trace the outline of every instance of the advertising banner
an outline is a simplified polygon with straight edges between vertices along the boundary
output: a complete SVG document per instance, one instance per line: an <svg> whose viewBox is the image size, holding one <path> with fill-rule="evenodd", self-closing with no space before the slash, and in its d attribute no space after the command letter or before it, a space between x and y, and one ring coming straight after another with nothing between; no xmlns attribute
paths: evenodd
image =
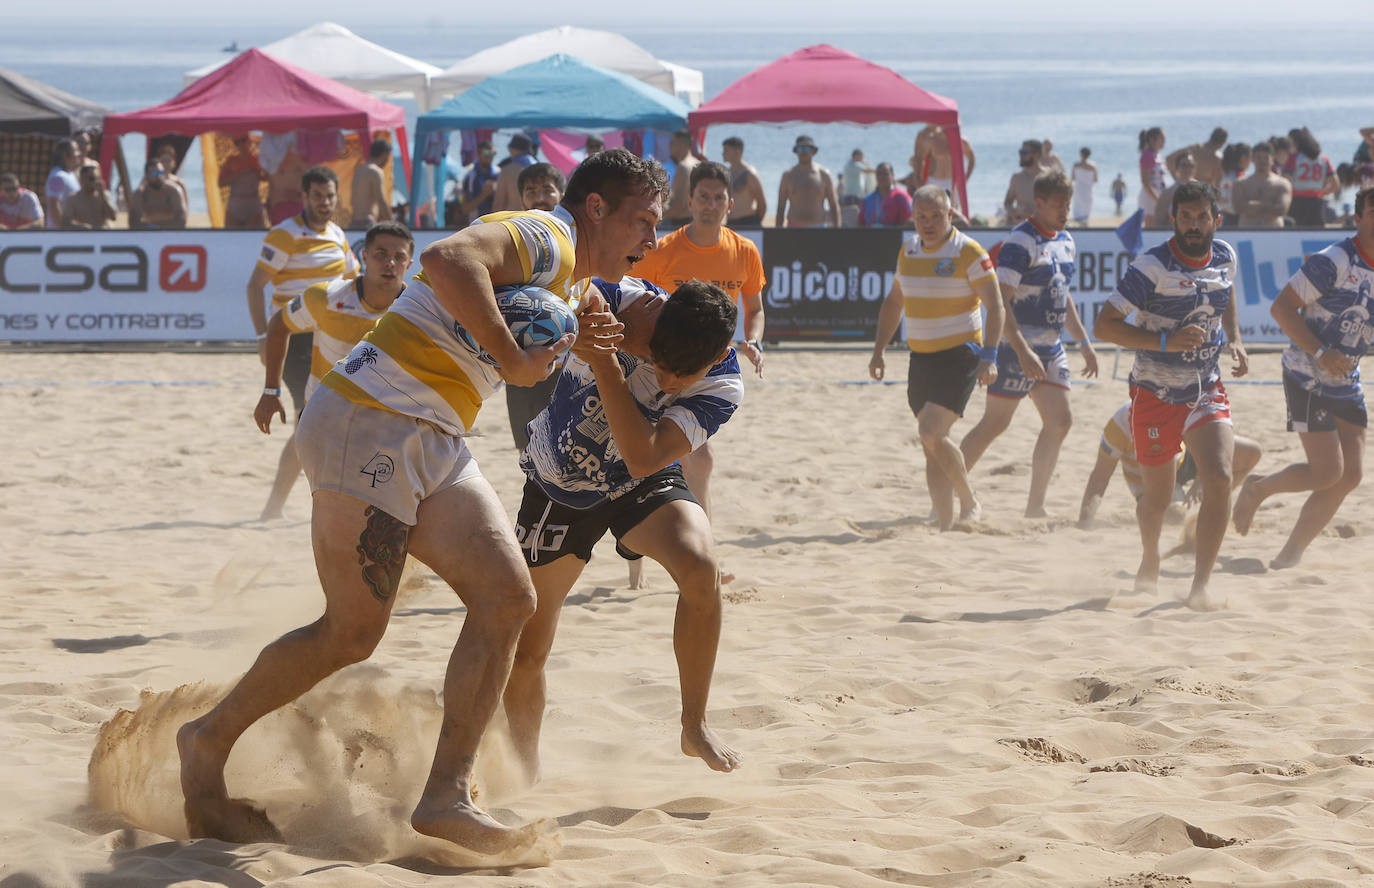
<svg viewBox="0 0 1374 888"><path fill-rule="evenodd" d="M245 286L256 262L264 231L189 230L185 231L0 231L0 339L14 341L79 341L252 340L253 334L246 307ZM880 305L892 286L898 250L911 229L765 229L761 232L742 232L761 246L765 271L766 339L773 341L872 341ZM1255 343L1286 341L1268 313L1270 304L1307 255L1347 235L1345 231L1223 231L1218 235L1236 247L1238 258L1236 287L1243 339ZM1112 230L1074 230L1078 251L1078 272L1074 290L1080 315L1088 328L1132 261ZM974 229L969 233L989 249L1006 236L1006 230ZM448 232L416 231L417 251ZM1146 231L1146 249L1165 240L1167 231ZM350 232L356 252L361 253L362 232Z"/></svg>

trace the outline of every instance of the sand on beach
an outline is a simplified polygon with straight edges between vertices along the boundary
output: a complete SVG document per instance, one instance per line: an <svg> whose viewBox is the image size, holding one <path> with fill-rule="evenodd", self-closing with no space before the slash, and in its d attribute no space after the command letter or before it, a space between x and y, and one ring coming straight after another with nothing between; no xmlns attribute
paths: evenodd
<svg viewBox="0 0 1374 888"><path fill-rule="evenodd" d="M321 601L309 550L309 497L302 481L278 523L256 523L285 434L260 435L250 421L262 377L252 354L0 351L0 410L10 421L3 485L0 654L0 886L411 886L438 885L602 886L1291 886L1374 885L1374 708L1371 484L1358 489L1297 569L1248 574L1278 551L1302 501L1293 494L1264 503L1247 538L1228 536L1214 583L1230 606L1206 615L1182 607L1192 560L1169 559L1158 596L1129 595L1139 548L1129 495L1116 477L1091 531L1073 526L1102 425L1127 394L1123 380L1074 385L1075 418L1048 501L1051 519L1022 518L1037 417L1028 403L974 471L985 517L949 534L931 528L915 425L905 403L906 353L889 351L890 385L866 384L866 349L771 349L763 382L749 378L743 409L718 437L714 493L719 551L738 579L725 590L724 631L710 708L710 721L746 758L742 771L721 775L678 753L679 693L670 643L675 592L662 568L649 564L650 590L629 592L625 567L605 541L569 598L551 661L541 783L521 786L496 724L477 764L482 802L507 822L549 821L536 852L524 861L470 859L419 838L406 824L434 750L442 671L464 615L452 592L423 569L410 573L389 632L370 662L346 669L250 730L229 762L230 792L260 801L283 829L286 844L235 845L186 837L171 737L178 723L209 705L274 636L316 618ZM1264 442L1263 471L1299 456L1297 437L1286 433L1277 353L1256 356L1252 384L1230 386L1238 430ZM512 515L522 486L501 402L485 408L472 447ZM984 407L978 392L956 434L967 432Z"/></svg>

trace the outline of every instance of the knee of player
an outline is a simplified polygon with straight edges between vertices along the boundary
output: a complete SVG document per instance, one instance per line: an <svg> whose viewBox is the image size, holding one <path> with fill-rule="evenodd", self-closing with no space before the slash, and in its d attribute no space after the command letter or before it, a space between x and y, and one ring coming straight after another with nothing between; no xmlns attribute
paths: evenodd
<svg viewBox="0 0 1374 888"><path fill-rule="evenodd" d="M1353 463L1347 461L1344 466L1340 475L1334 486L1337 486L1345 492L1349 493L1358 487L1362 481L1363 475L1363 469L1361 464Z"/></svg>
<svg viewBox="0 0 1374 888"><path fill-rule="evenodd" d="M690 603L718 603L720 594L719 575L719 563L708 547L682 557L675 567L681 596Z"/></svg>
<svg viewBox="0 0 1374 888"><path fill-rule="evenodd" d="M946 437L947 433L943 427L932 424L922 423L918 425L918 437L923 448L928 451L938 446Z"/></svg>
<svg viewBox="0 0 1374 888"><path fill-rule="evenodd" d="M1345 477L1347 470L1343 460L1338 455L1333 459L1310 463L1311 481L1314 490L1321 490L1345 483Z"/></svg>
<svg viewBox="0 0 1374 888"><path fill-rule="evenodd" d="M338 668L368 659L379 644L385 632L386 624L385 620L365 621L354 619L336 619L326 616L324 625L329 641L328 647L329 655L334 657Z"/></svg>

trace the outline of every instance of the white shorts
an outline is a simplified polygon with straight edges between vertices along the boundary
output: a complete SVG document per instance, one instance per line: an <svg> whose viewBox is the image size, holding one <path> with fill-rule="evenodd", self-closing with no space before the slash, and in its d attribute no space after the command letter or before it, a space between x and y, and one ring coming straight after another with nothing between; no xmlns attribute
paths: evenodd
<svg viewBox="0 0 1374 888"><path fill-rule="evenodd" d="M447 434L427 421L353 403L329 387L321 386L310 398L294 433L297 455L313 491L323 489L342 493L368 503L411 526L416 524L419 503L445 489L481 475L478 465L462 438Z"/></svg>

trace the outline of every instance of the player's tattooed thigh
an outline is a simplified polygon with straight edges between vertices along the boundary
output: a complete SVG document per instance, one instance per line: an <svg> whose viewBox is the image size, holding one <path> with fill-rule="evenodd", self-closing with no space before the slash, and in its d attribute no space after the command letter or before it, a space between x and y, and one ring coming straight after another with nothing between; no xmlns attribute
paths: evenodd
<svg viewBox="0 0 1374 888"><path fill-rule="evenodd" d="M369 587L373 595L379 602L387 603L397 589L406 558L410 526L374 506L367 506L364 513L368 523L361 534L356 549L362 569L362 577Z"/></svg>

